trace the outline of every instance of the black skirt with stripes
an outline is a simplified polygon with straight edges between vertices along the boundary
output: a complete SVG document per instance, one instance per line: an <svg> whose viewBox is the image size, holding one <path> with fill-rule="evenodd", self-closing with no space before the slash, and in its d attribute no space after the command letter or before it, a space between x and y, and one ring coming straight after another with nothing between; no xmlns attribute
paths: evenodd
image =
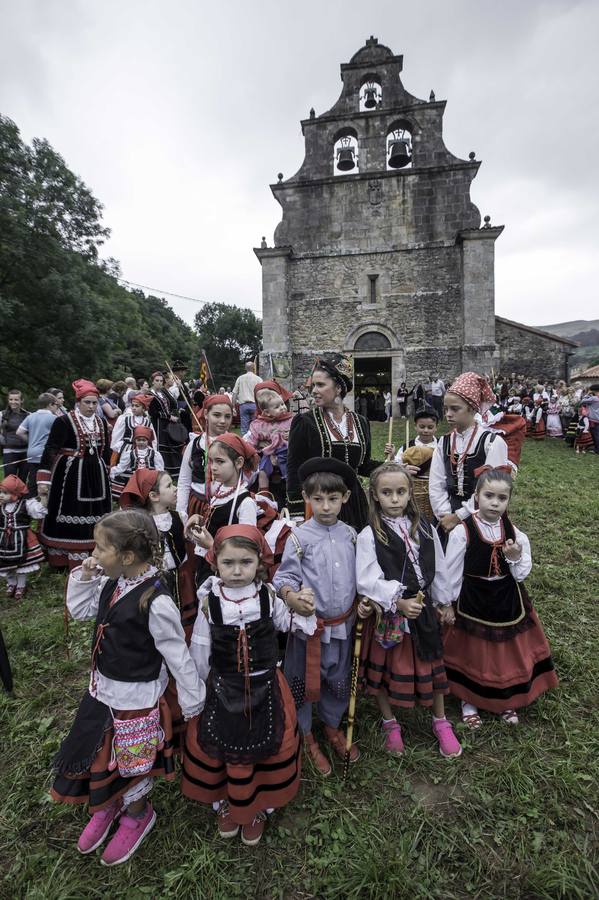
<svg viewBox="0 0 599 900"><path fill-rule="evenodd" d="M431 707L434 693L449 694L449 689L443 659L424 661L417 655L414 644L409 634L404 634L400 643L389 649L384 649L374 638L373 617L367 620L362 646L360 674L366 693L376 695L384 688L392 706L411 708L417 705Z"/></svg>
<svg viewBox="0 0 599 900"><path fill-rule="evenodd" d="M288 685L282 673L277 669L277 678L282 700L285 725L282 741L276 754L249 764L233 764L223 762L207 754L198 741L198 721L191 721L187 728L183 755L182 792L186 797L209 805L224 800L228 801L232 820L239 825L250 824L258 813L268 809L285 807L296 795L300 786L301 764L301 740L297 723L294 702Z"/></svg>
<svg viewBox="0 0 599 900"><path fill-rule="evenodd" d="M121 776L116 768L110 771L109 766L111 758L114 733L112 726L108 724L104 731L97 749L89 767L75 772L58 771L50 792L53 799L58 802L76 804L89 803L89 812L94 813L111 805L133 786L148 776L162 776L169 781L174 780L176 774L173 753L173 737L171 713L164 696L159 700L160 721L165 737L163 748L158 751L153 769L146 774L130 778ZM129 719L148 714L150 709L115 712L116 717ZM69 738L77 738L72 729Z"/></svg>

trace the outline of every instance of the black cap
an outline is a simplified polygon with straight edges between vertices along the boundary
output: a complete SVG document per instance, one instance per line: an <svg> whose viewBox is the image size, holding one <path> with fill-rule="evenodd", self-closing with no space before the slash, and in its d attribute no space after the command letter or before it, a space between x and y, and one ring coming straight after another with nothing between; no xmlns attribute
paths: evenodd
<svg viewBox="0 0 599 900"><path fill-rule="evenodd" d="M349 490L353 490L357 483L357 477L355 471L347 464L335 458L325 458L313 457L300 465L298 470L299 478L302 483L312 474L326 472L332 473L341 477Z"/></svg>
<svg viewBox="0 0 599 900"><path fill-rule="evenodd" d="M188 365L180 359L175 359L173 362L171 367L173 371L179 371L188 369Z"/></svg>

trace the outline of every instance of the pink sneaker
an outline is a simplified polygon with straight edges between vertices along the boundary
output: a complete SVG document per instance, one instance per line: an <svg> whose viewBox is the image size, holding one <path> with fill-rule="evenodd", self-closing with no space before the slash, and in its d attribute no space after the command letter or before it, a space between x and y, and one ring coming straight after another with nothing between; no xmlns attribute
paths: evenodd
<svg viewBox="0 0 599 900"><path fill-rule="evenodd" d="M80 853L85 854L89 854L99 847L105 840L115 819L121 813L121 807L120 803L116 803L111 806L103 810L94 813L80 835L77 846Z"/></svg>
<svg viewBox="0 0 599 900"><path fill-rule="evenodd" d="M126 862L136 851L144 839L154 826L156 819L156 815L151 804L148 801L144 816L138 819L126 813L121 816L118 829L105 849L100 861L103 865L111 866Z"/></svg>
<svg viewBox="0 0 599 900"><path fill-rule="evenodd" d="M396 720L382 723L382 731L386 736L384 748L387 752L393 755L401 755L404 751L404 745L401 733L401 729L399 724Z"/></svg>
<svg viewBox="0 0 599 900"><path fill-rule="evenodd" d="M462 753L462 748L454 733L452 724L446 719L433 719L433 731L439 743L439 751L442 756L446 758L454 758L459 757Z"/></svg>

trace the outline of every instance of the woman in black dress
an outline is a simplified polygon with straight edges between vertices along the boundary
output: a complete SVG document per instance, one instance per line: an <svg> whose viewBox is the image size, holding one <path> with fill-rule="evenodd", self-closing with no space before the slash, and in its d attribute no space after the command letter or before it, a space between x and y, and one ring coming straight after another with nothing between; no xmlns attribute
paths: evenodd
<svg viewBox="0 0 599 900"><path fill-rule="evenodd" d="M49 490L48 509L41 528L40 541L47 548L49 565L56 567L75 567L90 554L95 545L93 534L96 523L112 508L108 467L110 460L110 448L106 421L97 414L98 391L94 383L81 379L73 383L76 401L74 410L56 418L52 425L37 474L37 483L40 494Z"/></svg>
<svg viewBox="0 0 599 900"><path fill-rule="evenodd" d="M183 448L186 442L187 435L185 428L181 427L176 400L165 387L164 376L162 372L153 372L151 391L153 397L149 409L149 414L157 437L158 449L163 457L166 471L174 478L178 477L181 465Z"/></svg>
<svg viewBox="0 0 599 900"><path fill-rule="evenodd" d="M328 359L319 358L313 370L311 391L315 406L310 411L295 416L290 428L288 451L287 486L288 508L293 517L304 517L304 507L298 470L302 463L314 457L336 458L345 462L359 475L366 476L381 463L371 459L371 439L369 423L364 417L347 409L342 400L353 385L352 360L339 354L331 354ZM354 491L348 503L343 506L340 518L360 531L367 523L368 507L365 493L358 482L358 488Z"/></svg>

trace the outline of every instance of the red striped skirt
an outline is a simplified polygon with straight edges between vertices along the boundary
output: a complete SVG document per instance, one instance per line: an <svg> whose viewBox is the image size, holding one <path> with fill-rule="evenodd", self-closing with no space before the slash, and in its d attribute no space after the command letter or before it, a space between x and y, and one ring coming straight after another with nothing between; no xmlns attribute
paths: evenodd
<svg viewBox="0 0 599 900"><path fill-rule="evenodd" d="M250 824L258 813L267 809L285 807L296 795L300 786L301 763L301 747L294 702L288 685L282 673L277 669L277 676L283 702L285 721L285 728L281 745L278 752L272 756L250 765L235 765L224 763L206 754L197 740L198 720L192 720L187 729L185 740L181 789L186 797L208 805L225 799L229 803L232 820L239 825Z"/></svg>
<svg viewBox="0 0 599 900"><path fill-rule="evenodd" d="M50 792L52 798L58 802L74 804L89 803L89 812L94 813L109 806L133 786L148 776L162 776L170 782L175 779L175 766L173 756L171 714L164 696L159 700L160 722L165 735L164 748L158 751L154 767L146 774L130 778L121 776L117 768L111 771L108 767L112 754L113 728L108 728L104 735L103 741L88 771L76 774L57 774ZM115 712L117 718L129 719L148 714L150 709Z"/></svg>
<svg viewBox="0 0 599 900"><path fill-rule="evenodd" d="M592 435L589 430L589 432L584 432L579 435L575 437L574 445L575 449L583 450L584 449L586 450L594 445Z"/></svg>
<svg viewBox="0 0 599 900"><path fill-rule="evenodd" d="M481 709L498 714L508 709L515 709L527 706L545 691L557 686L558 680L554 668L549 646L536 612L531 610L534 626L506 641L489 641L472 635L454 626L446 627L444 637L444 659L451 693L463 701L469 702Z"/></svg>
<svg viewBox="0 0 599 900"><path fill-rule="evenodd" d="M377 695L384 689L392 706L411 708L417 705L432 707L433 693L447 694L449 690L443 660L423 661L416 655L415 646L409 634L404 634L401 643L386 651L374 638L374 620L371 616L367 621L362 646L360 673L367 694Z"/></svg>

